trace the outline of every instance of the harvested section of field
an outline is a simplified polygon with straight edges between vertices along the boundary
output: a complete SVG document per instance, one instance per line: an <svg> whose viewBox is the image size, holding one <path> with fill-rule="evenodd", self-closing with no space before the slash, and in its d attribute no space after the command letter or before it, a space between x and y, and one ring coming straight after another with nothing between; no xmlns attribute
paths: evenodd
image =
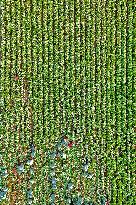
<svg viewBox="0 0 136 205"><path fill-rule="evenodd" d="M15 0L1 0L1 87L0 116L1 122L0 165L0 205L28 204L39 205L49 204L64 205L72 204L115 205L135 205L135 172L134 168L136 120L135 105L135 81L136 76L135 67L136 63L135 52L136 48L135 9L135 0L129 0Z"/></svg>

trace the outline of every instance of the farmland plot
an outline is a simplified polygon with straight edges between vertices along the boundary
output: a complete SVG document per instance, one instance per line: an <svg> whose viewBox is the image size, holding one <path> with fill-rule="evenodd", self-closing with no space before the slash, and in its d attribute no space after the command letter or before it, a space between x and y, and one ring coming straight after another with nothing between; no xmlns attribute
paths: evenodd
<svg viewBox="0 0 136 205"><path fill-rule="evenodd" d="M1 84L0 117L1 121L0 166L0 205L26 204L41 205L47 204L66 205L70 204L117 205L135 205L135 172L134 168L136 120L135 105L135 80L136 75L135 68L136 61L135 56L136 44L135 33L135 0L129 0L104 0L9 0L1 0Z"/></svg>

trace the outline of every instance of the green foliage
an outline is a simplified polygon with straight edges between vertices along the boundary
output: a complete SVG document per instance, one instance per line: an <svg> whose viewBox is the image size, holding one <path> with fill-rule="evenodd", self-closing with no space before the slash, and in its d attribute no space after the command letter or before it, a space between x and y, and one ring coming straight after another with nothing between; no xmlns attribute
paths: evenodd
<svg viewBox="0 0 136 205"><path fill-rule="evenodd" d="M110 204L129 205L134 204L135 188L134 190L135 178L134 169L136 120L135 115L135 41L135 2L131 1L77 0L27 0L23 1L1 0L1 92L0 113L1 126L0 149L1 155L0 166L5 167L10 175L17 163L24 163L24 170L22 188L22 192L28 188L29 175L33 174L34 182L32 187L34 199L32 204L50 204L51 185L50 178L52 171L50 164L50 154L56 153L52 160L55 164L55 173L57 187L53 196L56 204L69 204L68 197L73 198L75 204L81 204L81 199L78 199L78 195L82 195L87 204L106 204L107 199ZM36 149L33 166L26 164L31 156L29 146L33 142ZM64 146L56 147L64 136L75 143L72 147ZM6 198L0 204L14 204L9 190ZM89 161L88 171L82 172L86 155ZM70 179L73 184L73 188L69 192L67 186ZM5 180L4 185L9 184L9 176ZM87 179L89 174L93 177ZM23 203L16 199L18 203ZM3 183L2 177L0 183Z"/></svg>

